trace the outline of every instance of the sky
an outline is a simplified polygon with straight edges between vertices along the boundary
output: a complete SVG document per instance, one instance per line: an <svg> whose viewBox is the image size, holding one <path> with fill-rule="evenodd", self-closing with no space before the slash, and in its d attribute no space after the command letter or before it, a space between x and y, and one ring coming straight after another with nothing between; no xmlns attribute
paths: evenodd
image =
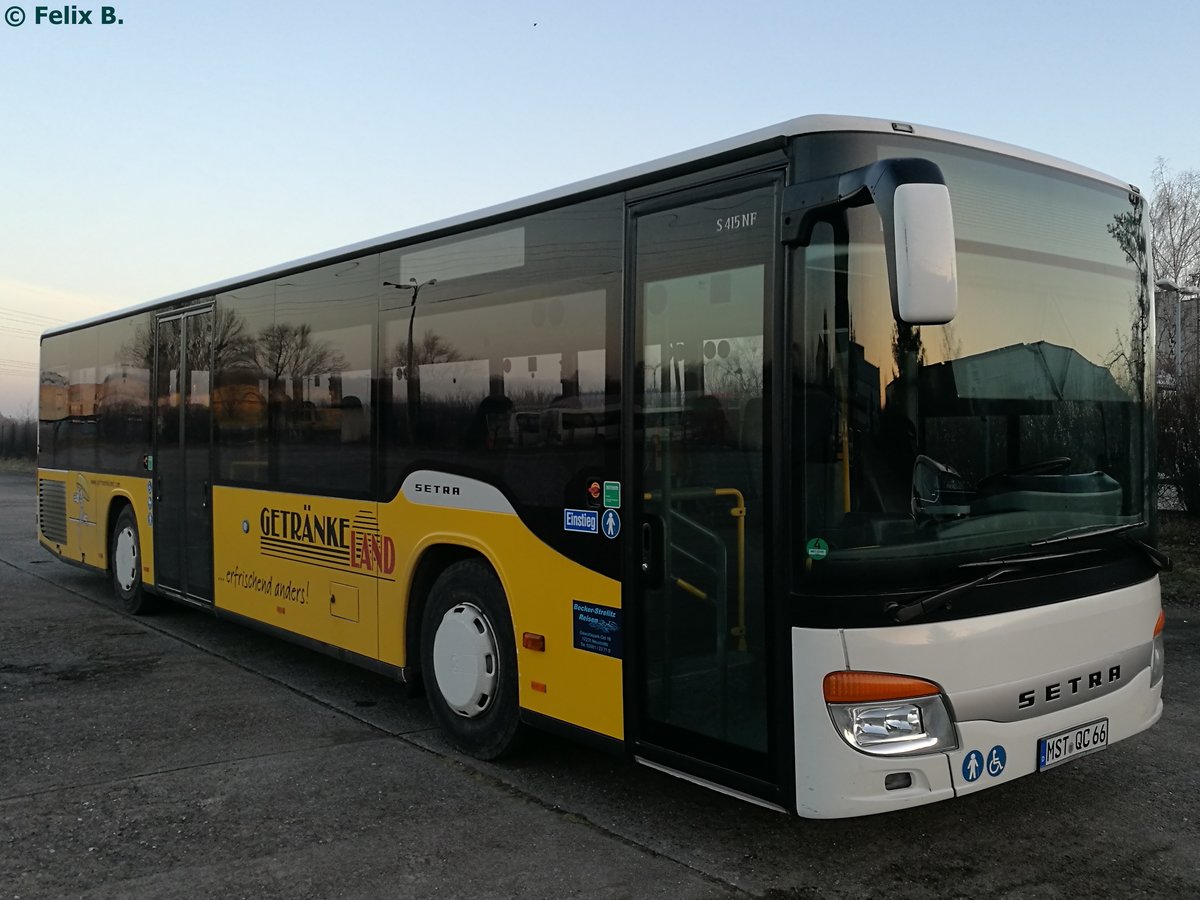
<svg viewBox="0 0 1200 900"><path fill-rule="evenodd" d="M1143 0L882 3L743 0L737 3L516 0L500 2L177 2L130 0L45 6L6 0L0 29L0 349L0 414L36 415L38 335L45 329L309 255L535 193L812 113L870 116L947 128L1024 146L1109 173L1149 191L1152 169L1161 156L1173 171L1200 168L1200 80L1196 78L1200 4ZM91 24L52 24L49 14L61 10L90 11Z"/></svg>

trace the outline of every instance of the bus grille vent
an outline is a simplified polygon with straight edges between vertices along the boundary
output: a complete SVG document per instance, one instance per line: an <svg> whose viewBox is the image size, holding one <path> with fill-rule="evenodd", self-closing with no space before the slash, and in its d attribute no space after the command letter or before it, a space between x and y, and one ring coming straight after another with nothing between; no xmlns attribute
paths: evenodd
<svg viewBox="0 0 1200 900"><path fill-rule="evenodd" d="M41 532L48 540L62 544L67 542L66 486L64 481L39 480L39 520Z"/></svg>

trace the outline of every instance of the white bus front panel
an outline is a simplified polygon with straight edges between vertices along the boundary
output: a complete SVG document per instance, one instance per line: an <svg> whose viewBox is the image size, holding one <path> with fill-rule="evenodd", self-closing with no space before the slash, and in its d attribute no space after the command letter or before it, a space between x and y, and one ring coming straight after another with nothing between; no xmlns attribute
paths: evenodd
<svg viewBox="0 0 1200 900"><path fill-rule="evenodd" d="M1062 738L1044 753L1043 768L1095 749L1093 741L1110 745L1152 726L1162 714L1161 683L1151 684L1152 637L1161 610L1158 579L1095 596L995 615L936 622L863 629L792 629L798 812L805 817L829 818L869 814L926 803L991 787L1038 770L1041 740ZM941 687L953 718L958 746L954 750L910 756L877 757L850 746L833 726L823 692L823 677L838 670L886 673L928 679ZM1085 733L1075 734L1082 726L1095 726Z"/></svg>

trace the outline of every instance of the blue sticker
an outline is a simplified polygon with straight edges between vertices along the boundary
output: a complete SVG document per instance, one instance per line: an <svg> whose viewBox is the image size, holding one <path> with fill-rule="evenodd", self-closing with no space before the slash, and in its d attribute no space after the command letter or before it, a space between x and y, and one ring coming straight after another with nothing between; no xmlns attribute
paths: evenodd
<svg viewBox="0 0 1200 900"><path fill-rule="evenodd" d="M1002 774L1006 765L1006 752L1003 746L997 744L989 752L986 765L988 774L991 776L996 777Z"/></svg>
<svg viewBox="0 0 1200 900"><path fill-rule="evenodd" d="M619 658L622 656L622 633L621 610L617 608L607 607L576 600L573 603L573 644L574 648L602 655Z"/></svg>
<svg viewBox="0 0 1200 900"><path fill-rule="evenodd" d="M985 773L992 777L999 777L1003 772L1006 766L1006 751L1002 745L994 745L985 757L979 750L970 750L962 761L962 774L967 782L973 782L979 779Z"/></svg>
<svg viewBox="0 0 1200 900"><path fill-rule="evenodd" d="M963 777L969 782L973 782L979 779L983 773L984 767L983 754L977 750L971 750L966 756L963 761L962 768Z"/></svg>
<svg viewBox="0 0 1200 900"><path fill-rule="evenodd" d="M588 533L595 534L599 532L599 516L596 510L564 509L564 530L570 532Z"/></svg>
<svg viewBox="0 0 1200 900"><path fill-rule="evenodd" d="M610 539L614 539L619 535L621 528L621 521L619 515L615 510L610 508L603 513L601 520L603 534Z"/></svg>

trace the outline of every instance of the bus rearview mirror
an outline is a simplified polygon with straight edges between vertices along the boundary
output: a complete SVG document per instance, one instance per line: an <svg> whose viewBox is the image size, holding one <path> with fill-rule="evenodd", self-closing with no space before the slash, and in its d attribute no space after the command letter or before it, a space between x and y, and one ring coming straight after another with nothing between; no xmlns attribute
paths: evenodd
<svg viewBox="0 0 1200 900"><path fill-rule="evenodd" d="M949 193L946 185L909 183L898 185L893 196L892 234L888 236L889 268L892 277L893 311L898 321L911 325L947 324L955 317L957 309L957 283L954 229Z"/></svg>

